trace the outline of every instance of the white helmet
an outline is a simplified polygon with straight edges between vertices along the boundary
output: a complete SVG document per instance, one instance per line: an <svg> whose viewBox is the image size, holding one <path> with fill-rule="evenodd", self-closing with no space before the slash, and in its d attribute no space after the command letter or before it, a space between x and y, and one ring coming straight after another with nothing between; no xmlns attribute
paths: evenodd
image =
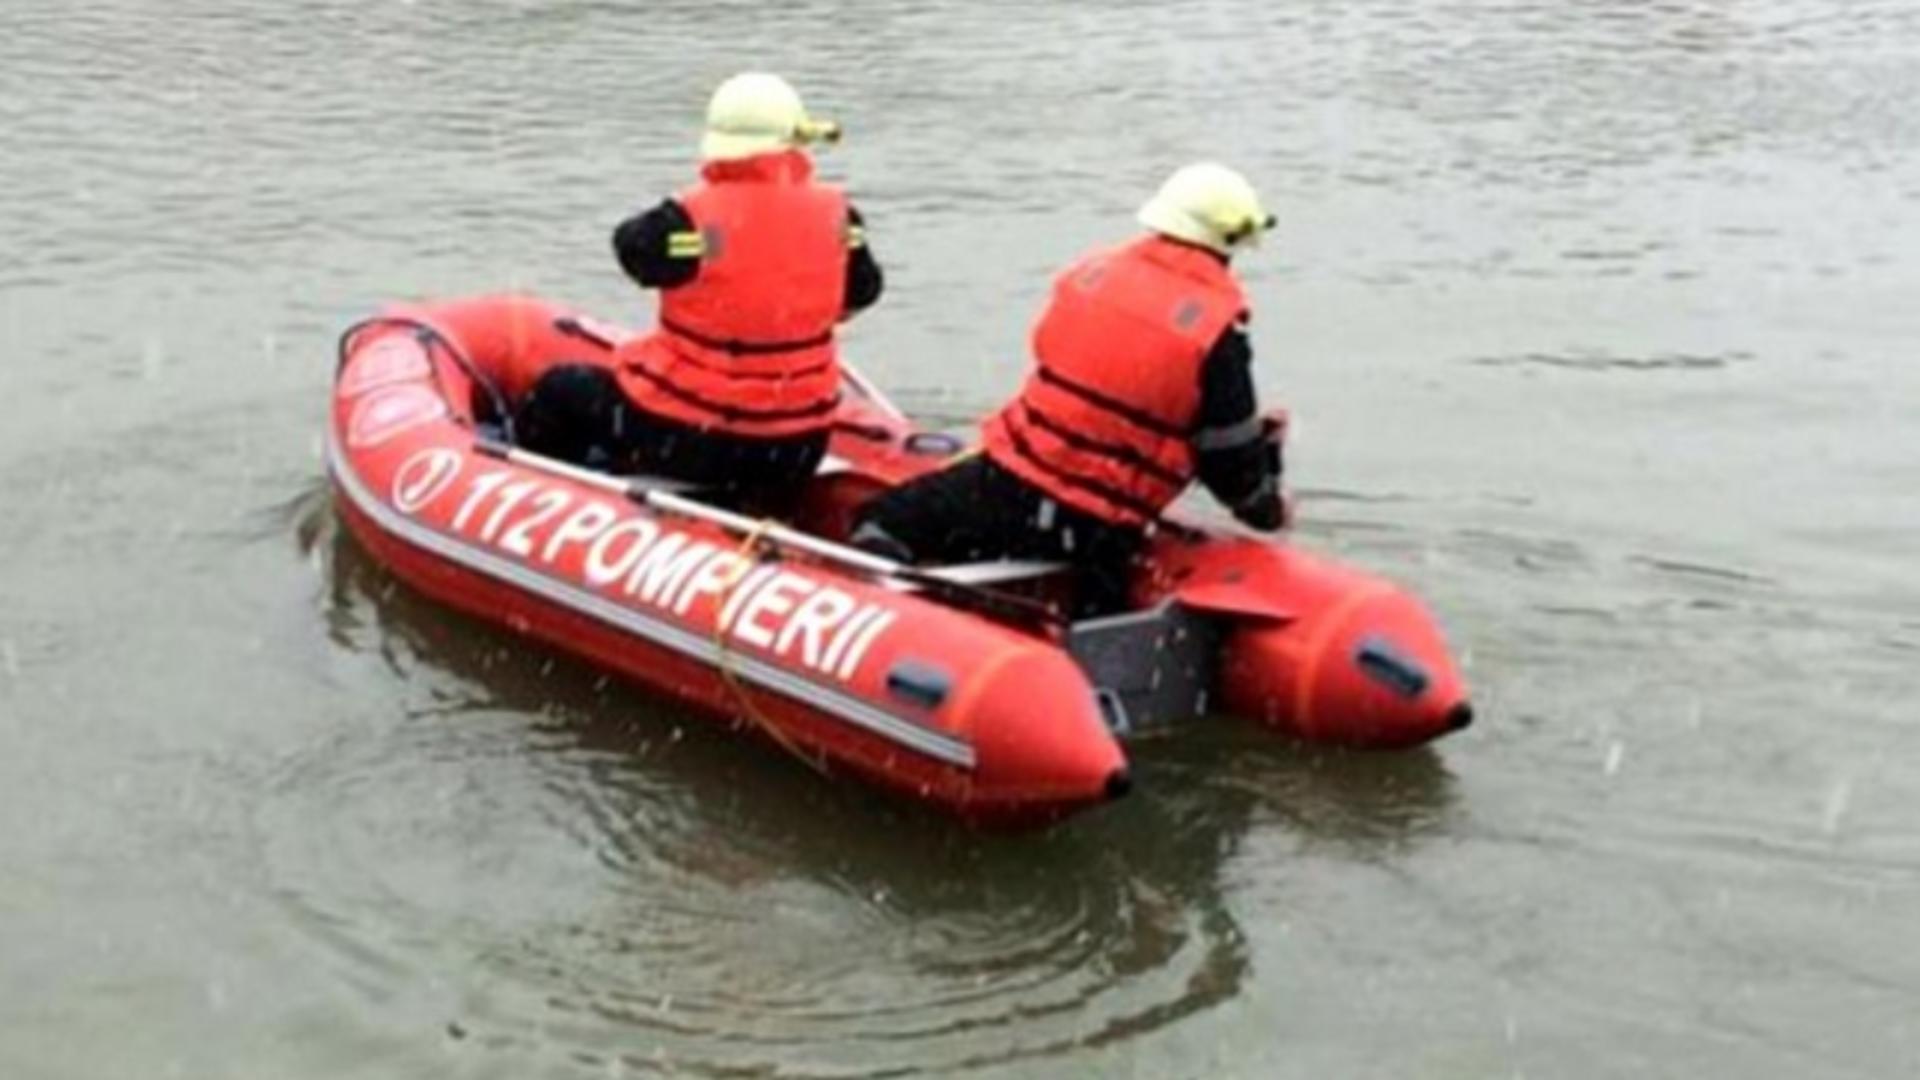
<svg viewBox="0 0 1920 1080"><path fill-rule="evenodd" d="M733 76L718 86L709 103L701 152L704 161L735 160L788 149L818 141L835 142L840 136L840 126L830 121L816 121L807 116L799 94L785 80L774 74L751 72Z"/></svg>
<svg viewBox="0 0 1920 1080"><path fill-rule="evenodd" d="M1208 162L1189 165L1174 172L1136 214L1140 223L1158 233L1208 248L1224 255L1257 244L1261 233L1273 227L1276 219L1265 211L1253 186L1238 172L1219 164Z"/></svg>

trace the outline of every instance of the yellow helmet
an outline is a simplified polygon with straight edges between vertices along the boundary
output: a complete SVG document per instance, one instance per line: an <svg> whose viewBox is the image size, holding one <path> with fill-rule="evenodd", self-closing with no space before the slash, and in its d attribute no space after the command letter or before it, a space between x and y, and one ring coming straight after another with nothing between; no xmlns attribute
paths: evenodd
<svg viewBox="0 0 1920 1080"><path fill-rule="evenodd" d="M1169 176L1155 195L1140 207L1137 217L1141 224L1162 235L1200 245L1224 255L1257 244L1262 233L1275 225L1275 218L1265 211L1253 186L1238 172L1213 162L1186 165Z"/></svg>
<svg viewBox="0 0 1920 1080"><path fill-rule="evenodd" d="M702 159L709 161L735 160L784 150L815 142L833 142L839 139L840 127L834 122L808 118L798 92L781 77L769 73L751 72L733 76L718 86L709 103L701 149Z"/></svg>

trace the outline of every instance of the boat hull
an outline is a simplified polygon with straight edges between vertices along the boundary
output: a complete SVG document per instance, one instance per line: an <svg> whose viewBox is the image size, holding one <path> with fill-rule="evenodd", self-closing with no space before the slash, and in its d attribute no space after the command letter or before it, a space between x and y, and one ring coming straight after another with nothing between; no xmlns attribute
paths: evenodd
<svg viewBox="0 0 1920 1080"><path fill-rule="evenodd" d="M946 590L836 544L864 499L948 461L956 445L921 431L851 372L827 464L804 493L794 524L745 521L514 450L500 425L540 372L557 363L607 364L627 332L528 297L489 297L394 309L349 331L342 344L326 450L337 502L352 536L399 579L440 602L560 648L776 744L829 773L846 773L980 823L1019 825L1055 819L1121 793L1128 785L1127 758L1065 625L980 603L978 590ZM1199 700L1303 738L1377 748L1412 745L1461 726L1471 711L1438 629L1415 599L1389 583L1288 544L1170 519L1155 532L1134 584L1139 606L1206 619L1209 679Z"/></svg>

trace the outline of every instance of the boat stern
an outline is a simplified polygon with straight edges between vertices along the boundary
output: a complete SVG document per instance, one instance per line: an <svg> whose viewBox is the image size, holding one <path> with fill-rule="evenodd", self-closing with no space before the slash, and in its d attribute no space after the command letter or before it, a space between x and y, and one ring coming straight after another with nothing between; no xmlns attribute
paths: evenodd
<svg viewBox="0 0 1920 1080"><path fill-rule="evenodd" d="M1364 747L1393 748L1417 745L1469 726L1474 716L1467 689L1435 620L1418 600L1390 583L1375 581L1322 610L1293 622L1250 622L1237 625L1225 640L1221 671L1222 688L1229 711L1259 719L1290 734L1307 739Z"/></svg>

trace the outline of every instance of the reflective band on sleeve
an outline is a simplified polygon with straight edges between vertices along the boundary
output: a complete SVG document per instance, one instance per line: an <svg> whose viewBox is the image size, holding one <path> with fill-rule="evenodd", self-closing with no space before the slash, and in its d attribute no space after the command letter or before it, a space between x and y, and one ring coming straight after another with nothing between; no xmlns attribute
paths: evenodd
<svg viewBox="0 0 1920 1080"><path fill-rule="evenodd" d="M866 232L863 226L851 225L847 229L847 246L851 249L856 249L866 246Z"/></svg>
<svg viewBox="0 0 1920 1080"><path fill-rule="evenodd" d="M1244 420L1230 425L1200 429L1193 438L1193 446L1196 451L1207 452L1235 448L1260 439L1264 432L1263 421L1257 416L1251 416Z"/></svg>
<svg viewBox="0 0 1920 1080"><path fill-rule="evenodd" d="M670 258L697 258L705 255L705 242L701 233L694 231L678 231L667 234L667 251Z"/></svg>

